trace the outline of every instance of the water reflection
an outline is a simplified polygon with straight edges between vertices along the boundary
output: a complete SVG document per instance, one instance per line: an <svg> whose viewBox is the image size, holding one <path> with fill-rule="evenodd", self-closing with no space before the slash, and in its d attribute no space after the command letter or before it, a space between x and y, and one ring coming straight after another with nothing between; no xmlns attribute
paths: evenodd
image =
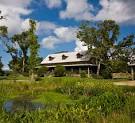
<svg viewBox="0 0 135 123"><path fill-rule="evenodd" d="M37 110L42 109L45 107L43 104L34 102L30 102L32 101L28 99L13 99L15 100L10 100L4 103L3 108L4 108L6 112L11 112L22 111L26 110L27 111Z"/></svg>

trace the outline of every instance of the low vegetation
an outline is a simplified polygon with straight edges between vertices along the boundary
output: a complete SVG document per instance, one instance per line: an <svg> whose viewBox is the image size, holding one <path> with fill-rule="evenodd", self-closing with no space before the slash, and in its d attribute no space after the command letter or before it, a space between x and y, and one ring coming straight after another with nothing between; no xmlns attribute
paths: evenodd
<svg viewBox="0 0 135 123"><path fill-rule="evenodd" d="M0 113L0 123L45 123L43 122L52 123L103 123L128 123L135 122L134 116L135 106L135 87L126 87L128 86L121 87L113 85L113 80L96 79L68 77L47 77L40 80L41 81L31 82L25 82L25 80L21 81L14 82L10 80L0 80L0 108L1 106ZM3 108L3 104L8 100L12 100L17 98L22 96L24 100L25 97L30 97L32 102L39 102L45 105L45 108L33 111L26 110L22 110L14 112L8 112Z"/></svg>

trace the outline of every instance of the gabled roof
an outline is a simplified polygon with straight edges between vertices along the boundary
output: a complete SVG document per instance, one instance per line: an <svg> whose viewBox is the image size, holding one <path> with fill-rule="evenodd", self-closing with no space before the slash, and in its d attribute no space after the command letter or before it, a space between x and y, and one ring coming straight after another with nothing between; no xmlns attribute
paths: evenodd
<svg viewBox="0 0 135 123"><path fill-rule="evenodd" d="M41 63L42 64L50 64L63 63L78 62L85 61L89 61L89 59L90 58L86 57L86 52L62 52L64 53L51 54L46 57ZM83 56L81 58L77 58L77 54L79 53ZM53 60L49 60L49 57L53 57L54 59ZM66 56L66 58L64 59L62 59L62 56Z"/></svg>

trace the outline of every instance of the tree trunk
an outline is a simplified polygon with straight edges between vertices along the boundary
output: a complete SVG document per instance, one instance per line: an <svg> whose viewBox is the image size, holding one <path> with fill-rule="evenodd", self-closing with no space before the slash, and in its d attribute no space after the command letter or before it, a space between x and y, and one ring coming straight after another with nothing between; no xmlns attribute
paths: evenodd
<svg viewBox="0 0 135 123"><path fill-rule="evenodd" d="M99 76L101 65L100 60L97 67L97 76Z"/></svg>
<svg viewBox="0 0 135 123"><path fill-rule="evenodd" d="M26 58L26 53L27 52L23 51L23 60L22 58L23 61L22 72L25 72Z"/></svg>
<svg viewBox="0 0 135 123"><path fill-rule="evenodd" d="M22 72L26 71L25 70L25 57L23 55L23 61Z"/></svg>
<svg viewBox="0 0 135 123"><path fill-rule="evenodd" d="M131 70L132 80L134 80L134 69L132 65Z"/></svg>
<svg viewBox="0 0 135 123"><path fill-rule="evenodd" d="M32 70L31 75L31 81L35 81L34 72Z"/></svg>

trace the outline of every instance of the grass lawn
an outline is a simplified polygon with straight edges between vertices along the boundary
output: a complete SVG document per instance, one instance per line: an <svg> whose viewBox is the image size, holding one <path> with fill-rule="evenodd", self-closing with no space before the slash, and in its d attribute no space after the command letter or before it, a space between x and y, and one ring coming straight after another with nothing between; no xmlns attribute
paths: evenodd
<svg viewBox="0 0 135 123"><path fill-rule="evenodd" d="M45 104L51 104L60 103L64 104L73 103L73 102L70 98L69 96L62 94L50 91L51 92L47 92L43 93L37 97L34 101L39 102L41 102Z"/></svg>
<svg viewBox="0 0 135 123"><path fill-rule="evenodd" d="M33 82L29 82L27 78L21 77L21 81L14 82L11 80L5 80L7 79L0 80L0 107L1 105L0 114L0 123L44 123L44 122L51 123L69 123L67 122L76 123L90 123L88 122L97 123L128 123L135 122L134 116L135 106L135 87L119 86L114 85L113 82L118 82L124 80L112 80L94 79L86 78L64 77L53 77L43 78L39 81ZM13 116L12 113L6 113L3 109L3 104L8 100L17 98L22 96L22 99L30 97L32 102L36 102L41 103L45 105L49 105L53 106L49 109L43 109L36 111L27 111L15 112ZM19 76L18 79L19 81Z"/></svg>

